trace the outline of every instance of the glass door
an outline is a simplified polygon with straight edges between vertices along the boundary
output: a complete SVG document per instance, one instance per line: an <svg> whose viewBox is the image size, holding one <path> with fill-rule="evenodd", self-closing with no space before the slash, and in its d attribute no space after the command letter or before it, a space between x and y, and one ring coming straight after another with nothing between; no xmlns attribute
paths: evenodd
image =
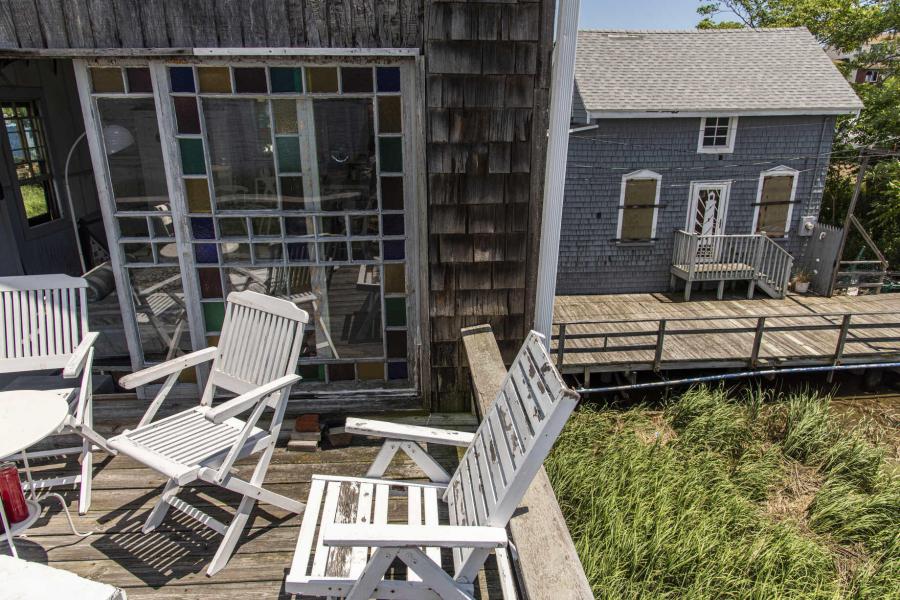
<svg viewBox="0 0 900 600"><path fill-rule="evenodd" d="M409 96L404 93L413 74L409 65L300 65L282 62L260 63L200 61L193 65L150 61L148 73L155 96L133 95L125 68L92 66L85 74L100 72L100 81L114 80L107 71L122 71L122 88L113 92L91 89L102 131L116 125L140 137L121 154L105 152L110 178L113 223L121 232L124 222L130 235L120 235L120 270L141 293L168 293L181 301L166 314L167 333L177 352L189 337L195 348L217 343L229 292L251 290L291 300L310 314L299 368L309 389L321 384L398 389L414 387L416 300L414 261L415 192ZM139 354L149 361L144 338L153 332L139 330ZM135 274L155 274L152 280L134 281Z"/></svg>
<svg viewBox="0 0 900 600"><path fill-rule="evenodd" d="M688 217L687 231L701 236L698 244L697 257L700 262L717 262L717 249L720 245L714 236L721 235L724 230L724 223L727 212L727 200L730 184L726 182L694 182L691 187L691 199Z"/></svg>

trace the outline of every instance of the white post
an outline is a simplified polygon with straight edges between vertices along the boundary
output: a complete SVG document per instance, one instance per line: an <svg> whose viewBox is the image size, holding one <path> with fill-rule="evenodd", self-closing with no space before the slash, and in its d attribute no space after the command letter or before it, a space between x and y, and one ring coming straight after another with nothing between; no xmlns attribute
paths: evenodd
<svg viewBox="0 0 900 600"><path fill-rule="evenodd" d="M558 261L560 235L574 78L574 67L577 38L577 24L580 0L558 0L556 37L552 66L550 116L547 150L538 271L537 276L534 329L544 335L544 343L549 346L550 340Z"/></svg>

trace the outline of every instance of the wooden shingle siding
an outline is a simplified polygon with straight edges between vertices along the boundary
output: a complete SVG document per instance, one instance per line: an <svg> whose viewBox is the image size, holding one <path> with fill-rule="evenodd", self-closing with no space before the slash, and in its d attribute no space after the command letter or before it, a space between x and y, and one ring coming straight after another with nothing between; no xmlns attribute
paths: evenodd
<svg viewBox="0 0 900 600"><path fill-rule="evenodd" d="M469 325L491 323L507 363L512 360L532 321L544 164L544 141L549 103L549 77L554 3L548 0L464 1L425 0L424 54L426 58L427 160L429 199L429 272L432 366L432 409L449 411L469 409L469 374L461 359L459 329Z"/></svg>
<svg viewBox="0 0 900 600"><path fill-rule="evenodd" d="M346 47L365 48L422 46L423 0L4 0L0 6L0 48L181 48L204 47Z"/></svg>

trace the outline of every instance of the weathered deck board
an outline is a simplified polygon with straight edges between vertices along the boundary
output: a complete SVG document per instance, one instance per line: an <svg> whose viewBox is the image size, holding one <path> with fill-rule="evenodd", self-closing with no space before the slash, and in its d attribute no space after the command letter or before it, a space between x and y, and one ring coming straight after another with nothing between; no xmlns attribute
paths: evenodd
<svg viewBox="0 0 900 600"><path fill-rule="evenodd" d="M97 452L91 511L82 516L77 515L77 491L63 491L77 528L95 533L81 540L72 535L57 503L48 499L43 517L16 543L20 556L124 588L130 598L178 599L195 598L288 598L283 589L283 579L292 559L301 517L264 504L258 505L236 551L226 568L211 579L204 573L218 545L219 535L172 510L158 530L144 536L140 531L141 524L160 493L165 478L127 457L109 458ZM291 452L278 448L267 476L267 487L294 498L306 499L312 473L363 475L380 448L380 442L357 437L350 448L322 450L314 453ZM217 518L229 519L240 497L220 488L198 485L187 490L185 499ZM495 563L492 559L480 575L475 595L480 598L501 598ZM397 457L385 476L410 479L423 477L406 455ZM75 472L77 462L39 461L33 468L45 474ZM459 457L454 447L429 448L446 469L453 470ZM389 505L389 521L406 522L406 507ZM461 426L458 418L448 419L461 429L474 430L474 418L467 416L468 426ZM253 467L245 461L237 466L238 474L247 477ZM0 552L9 553L5 543ZM431 422L442 420L439 414Z"/></svg>
<svg viewBox="0 0 900 600"><path fill-rule="evenodd" d="M756 327L756 316L770 316L765 327L792 327L787 331L765 331L759 353L759 365L764 366L783 366L807 364L825 364L833 358L838 339L842 313L853 313L852 324L900 322L900 294L826 298L794 295L779 300L766 298L715 300L699 298L687 303L666 294L626 294L622 295L558 296L554 307L554 323L567 323L566 334L635 332L628 336L606 338L607 345L621 347L617 351L570 353L572 349L595 347L603 343L603 338L567 339L563 372L572 373L652 369L655 351L647 346L655 346L658 319L668 319L662 361L662 369L732 367L745 365L750 357L754 339L754 331L727 331ZM900 355L900 327L878 327L870 329L851 329L844 346L843 359L848 362L896 360ZM714 333L690 334L671 332L715 328L722 330ZM832 329L816 330L796 329L804 325L830 325ZM609 321L601 324L583 324L584 321ZM699 319L695 321L672 321L675 319ZM774 315L792 315L792 318L779 318ZM873 341L877 338L892 338L887 340ZM878 315L866 313L892 313Z"/></svg>

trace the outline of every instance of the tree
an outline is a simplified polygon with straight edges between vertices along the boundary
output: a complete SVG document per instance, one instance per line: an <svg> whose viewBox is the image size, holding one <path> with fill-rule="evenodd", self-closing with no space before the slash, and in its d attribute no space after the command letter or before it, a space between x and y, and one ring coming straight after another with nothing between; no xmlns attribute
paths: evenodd
<svg viewBox="0 0 900 600"><path fill-rule="evenodd" d="M852 83L864 106L859 115L839 117L820 218L825 222L842 225L858 168L860 148L867 148L870 159L856 214L895 269L900 263L900 100L900 0L701 0L697 12L701 17L698 28L715 28L724 25L752 28L805 26L823 45L850 57L837 66L847 75L859 69L877 69L881 80L877 83ZM858 255L862 247L861 241L851 239L845 257ZM718 23L713 19L720 16L737 19Z"/></svg>

